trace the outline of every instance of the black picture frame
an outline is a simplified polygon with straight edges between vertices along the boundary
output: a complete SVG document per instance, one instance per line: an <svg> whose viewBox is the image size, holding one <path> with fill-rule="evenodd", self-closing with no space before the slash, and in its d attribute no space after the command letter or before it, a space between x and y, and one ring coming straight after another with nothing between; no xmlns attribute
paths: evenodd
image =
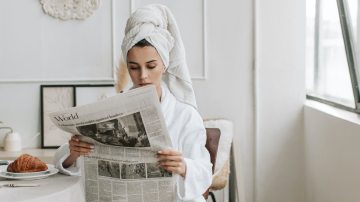
<svg viewBox="0 0 360 202"><path fill-rule="evenodd" d="M40 92L41 114L41 148L46 149L52 149L60 147L63 144L67 142L71 135L61 130L54 125L51 121L48 115L50 112L59 111L66 108L71 107L75 107L76 103L75 91L76 89L74 85L40 85Z"/></svg>
<svg viewBox="0 0 360 202"><path fill-rule="evenodd" d="M100 100L98 96L102 93L106 93L107 96L111 96L116 94L115 88L114 84L69 84L63 85L56 84L52 85L40 85L40 92L41 114L41 148L46 149L50 149L59 148L63 144L67 142L71 135L63 131L58 128L53 124L48 116L49 112L59 111L66 108L81 105ZM52 98L50 100L45 96L49 96ZM66 96L63 96L65 92ZM48 107L50 103L51 107ZM86 103L83 101L86 100Z"/></svg>

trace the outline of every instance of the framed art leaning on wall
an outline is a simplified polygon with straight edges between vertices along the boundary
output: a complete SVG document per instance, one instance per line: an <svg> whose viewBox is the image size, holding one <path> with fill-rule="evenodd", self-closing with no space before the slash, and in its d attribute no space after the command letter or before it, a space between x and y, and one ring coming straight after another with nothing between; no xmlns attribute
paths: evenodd
<svg viewBox="0 0 360 202"><path fill-rule="evenodd" d="M75 97L75 87L72 85L40 85L41 103L41 148L57 148L68 141L72 135L61 130L52 123L49 117L49 113L65 109L71 107L75 106L76 102Z"/></svg>

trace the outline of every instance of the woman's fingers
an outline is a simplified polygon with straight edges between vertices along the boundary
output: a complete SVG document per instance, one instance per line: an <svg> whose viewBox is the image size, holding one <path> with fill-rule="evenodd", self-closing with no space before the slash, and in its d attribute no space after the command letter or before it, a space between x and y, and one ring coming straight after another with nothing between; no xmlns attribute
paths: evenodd
<svg viewBox="0 0 360 202"><path fill-rule="evenodd" d="M86 147L81 147L74 145L70 145L70 149L76 151L74 150L84 152L90 151L93 149Z"/></svg>
<svg viewBox="0 0 360 202"><path fill-rule="evenodd" d="M168 172L180 175L180 176L185 177L186 173L186 166L184 165L180 166L160 166Z"/></svg>
<svg viewBox="0 0 360 202"><path fill-rule="evenodd" d="M183 160L182 156L164 156L160 155L158 156L158 160L159 162L166 161L177 161L181 162Z"/></svg>
<svg viewBox="0 0 360 202"><path fill-rule="evenodd" d="M77 135L73 135L71 138L71 140L78 141L76 142L80 141L80 137Z"/></svg>
<svg viewBox="0 0 360 202"><path fill-rule="evenodd" d="M175 150L166 149L164 150L158 151L158 153L156 154L161 155L168 155L172 156L176 155L175 156L181 155L183 154Z"/></svg>
<svg viewBox="0 0 360 202"><path fill-rule="evenodd" d="M167 171L173 173L178 174L184 177L186 174L186 165L181 152L175 151L177 150L165 149L167 150L162 150L157 152L157 157L159 165Z"/></svg>
<svg viewBox="0 0 360 202"><path fill-rule="evenodd" d="M180 162L183 161L183 158L181 153L175 150L162 150L157 152L157 156L158 162L167 161L176 161Z"/></svg>
<svg viewBox="0 0 360 202"><path fill-rule="evenodd" d="M83 142L79 141L81 142L75 142L75 144L74 145L78 147L89 148L89 149L93 149L95 147L93 145L89 143Z"/></svg>
<svg viewBox="0 0 360 202"><path fill-rule="evenodd" d="M79 147L70 147L70 152L78 155L85 155L89 154L92 150L87 148Z"/></svg>
<svg viewBox="0 0 360 202"><path fill-rule="evenodd" d="M183 176L184 175L182 171L181 167L173 167L167 166L169 167L163 167L165 170L171 173L175 173Z"/></svg>
<svg viewBox="0 0 360 202"><path fill-rule="evenodd" d="M83 142L82 141L70 140L69 143L69 145L74 146L87 148L92 149L94 148L94 145L89 143Z"/></svg>
<svg viewBox="0 0 360 202"><path fill-rule="evenodd" d="M166 161L164 162L160 162L159 164L160 166L173 167L181 167L183 163L182 162L170 161Z"/></svg>
<svg viewBox="0 0 360 202"><path fill-rule="evenodd" d="M79 156L83 155L87 155L91 152L83 152L73 151L70 153L75 154Z"/></svg>
<svg viewBox="0 0 360 202"><path fill-rule="evenodd" d="M163 161L167 160L176 161L182 161L183 159L183 158L181 153L175 150L162 150L157 152L157 157L158 161Z"/></svg>
<svg viewBox="0 0 360 202"><path fill-rule="evenodd" d="M70 153L78 155L86 155L88 154L94 149L94 145L92 144L81 141L80 142L79 136L75 135L69 140L69 145Z"/></svg>

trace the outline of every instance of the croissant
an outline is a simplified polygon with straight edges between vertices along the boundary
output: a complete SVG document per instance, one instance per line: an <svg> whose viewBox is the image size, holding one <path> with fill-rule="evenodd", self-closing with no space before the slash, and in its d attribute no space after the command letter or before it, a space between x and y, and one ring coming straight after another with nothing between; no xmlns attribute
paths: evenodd
<svg viewBox="0 0 360 202"><path fill-rule="evenodd" d="M7 166L7 171L10 172L22 173L31 172L37 172L44 171L48 169L47 165L38 158L30 155L28 154L22 154L21 156L17 158L14 162L10 163L8 167Z"/></svg>

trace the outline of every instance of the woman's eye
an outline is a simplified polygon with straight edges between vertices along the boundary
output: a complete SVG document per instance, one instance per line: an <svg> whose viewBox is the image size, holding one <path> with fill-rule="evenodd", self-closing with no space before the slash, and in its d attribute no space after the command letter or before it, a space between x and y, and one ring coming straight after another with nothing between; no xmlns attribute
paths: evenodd
<svg viewBox="0 0 360 202"><path fill-rule="evenodd" d="M136 67L131 67L130 65L129 69L132 70L136 70L140 68Z"/></svg>
<svg viewBox="0 0 360 202"><path fill-rule="evenodd" d="M148 67L149 69L153 69L156 68L156 65L149 65Z"/></svg>

